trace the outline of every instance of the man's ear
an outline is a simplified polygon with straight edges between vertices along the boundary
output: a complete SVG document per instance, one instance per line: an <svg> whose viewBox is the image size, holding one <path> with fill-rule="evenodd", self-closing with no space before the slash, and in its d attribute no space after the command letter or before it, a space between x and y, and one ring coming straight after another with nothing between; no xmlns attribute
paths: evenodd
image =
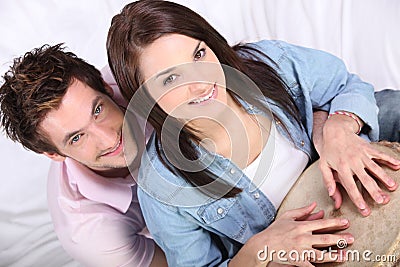
<svg viewBox="0 0 400 267"><path fill-rule="evenodd" d="M44 155L51 159L55 161L63 161L67 158L64 156L60 155L57 153L55 153L43 152L43 156Z"/></svg>
<svg viewBox="0 0 400 267"><path fill-rule="evenodd" d="M104 81L103 81L105 89L112 98L114 96L114 92L110 85L108 84Z"/></svg>

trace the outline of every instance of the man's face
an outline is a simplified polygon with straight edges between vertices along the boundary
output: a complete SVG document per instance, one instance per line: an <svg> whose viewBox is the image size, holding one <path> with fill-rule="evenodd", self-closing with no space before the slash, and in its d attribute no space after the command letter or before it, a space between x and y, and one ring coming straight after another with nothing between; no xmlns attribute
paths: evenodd
<svg viewBox="0 0 400 267"><path fill-rule="evenodd" d="M46 116L40 125L41 129L46 132L59 151L66 156L72 158L94 170L104 171L116 168L123 168L127 166L124 155L123 148L125 143L122 137L122 129L124 114L117 104L108 96L91 88L78 80L75 80L68 89L58 109L50 111ZM129 150L130 157L134 159L138 152L137 145L135 143L129 145ZM62 160L65 158L57 154L44 153L54 160Z"/></svg>

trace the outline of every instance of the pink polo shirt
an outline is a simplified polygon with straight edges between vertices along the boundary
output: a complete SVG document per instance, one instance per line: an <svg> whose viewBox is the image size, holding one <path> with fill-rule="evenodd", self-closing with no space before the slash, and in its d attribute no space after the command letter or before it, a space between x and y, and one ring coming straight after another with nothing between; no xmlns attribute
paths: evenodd
<svg viewBox="0 0 400 267"><path fill-rule="evenodd" d="M52 161L48 177L48 205L56 233L63 247L73 258L86 266L100 267L127 266L149 266L152 260L154 252L154 240L147 238L148 234L138 201L136 192L137 186L132 176L117 178L104 178L85 166L72 159L68 158L63 162ZM126 105L108 68L102 70L104 79L114 90L114 100L121 105Z"/></svg>

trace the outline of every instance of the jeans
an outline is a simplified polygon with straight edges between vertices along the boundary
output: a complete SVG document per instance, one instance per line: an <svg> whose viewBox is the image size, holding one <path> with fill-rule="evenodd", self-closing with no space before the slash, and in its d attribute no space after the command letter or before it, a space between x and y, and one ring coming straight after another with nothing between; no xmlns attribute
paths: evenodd
<svg viewBox="0 0 400 267"><path fill-rule="evenodd" d="M379 124L379 139L382 140L400 142L400 90L386 89L375 93L376 103L379 108L378 118Z"/></svg>

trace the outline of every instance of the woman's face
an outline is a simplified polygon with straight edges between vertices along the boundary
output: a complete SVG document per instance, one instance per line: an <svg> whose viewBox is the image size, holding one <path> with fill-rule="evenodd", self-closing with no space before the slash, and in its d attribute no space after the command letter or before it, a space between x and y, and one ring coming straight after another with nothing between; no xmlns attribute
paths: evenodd
<svg viewBox="0 0 400 267"><path fill-rule="evenodd" d="M146 81L146 85L150 94L167 114L188 120L211 115L217 113L226 106L227 100L227 96L225 86L225 78L220 64L218 59L212 50L203 42L183 35L175 34L170 34L161 37L145 48L142 53L139 63L141 73Z"/></svg>

